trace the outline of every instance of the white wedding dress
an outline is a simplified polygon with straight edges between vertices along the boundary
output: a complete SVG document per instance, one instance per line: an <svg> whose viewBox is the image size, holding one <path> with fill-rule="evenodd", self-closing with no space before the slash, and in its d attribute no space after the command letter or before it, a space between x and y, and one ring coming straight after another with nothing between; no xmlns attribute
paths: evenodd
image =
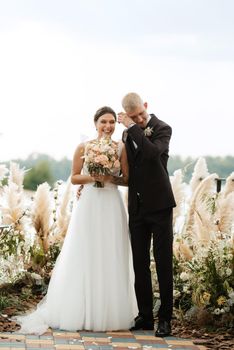
<svg viewBox="0 0 234 350"><path fill-rule="evenodd" d="M49 285L46 297L38 304L37 309L28 315L17 317L17 321L21 326L20 332L40 334L44 333L49 327L59 329L71 331L84 330L100 331L129 329L133 324L134 318L138 312L134 289L134 277L130 244L126 213L122 198L117 186L109 183L103 188L96 188L91 184L84 185L80 199L75 201L67 234L60 254L56 262ZM87 173L87 169L83 168L84 173Z"/></svg>

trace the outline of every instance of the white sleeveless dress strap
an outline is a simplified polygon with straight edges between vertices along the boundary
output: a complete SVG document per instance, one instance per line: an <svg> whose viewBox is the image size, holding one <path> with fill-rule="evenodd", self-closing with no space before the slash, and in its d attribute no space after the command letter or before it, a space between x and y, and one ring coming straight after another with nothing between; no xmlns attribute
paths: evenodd
<svg viewBox="0 0 234 350"><path fill-rule="evenodd" d="M118 155L119 159L120 159L124 145L124 143L120 140L118 143Z"/></svg>

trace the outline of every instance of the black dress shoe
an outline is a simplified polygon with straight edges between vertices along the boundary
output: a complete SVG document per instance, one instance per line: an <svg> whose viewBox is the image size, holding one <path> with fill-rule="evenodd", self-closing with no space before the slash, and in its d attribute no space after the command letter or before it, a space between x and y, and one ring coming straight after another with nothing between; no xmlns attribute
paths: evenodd
<svg viewBox="0 0 234 350"><path fill-rule="evenodd" d="M133 326L130 330L130 331L141 330L154 330L154 321L150 321L146 320L141 316L137 316L135 319L135 326Z"/></svg>
<svg viewBox="0 0 234 350"><path fill-rule="evenodd" d="M157 330L156 328L155 336L158 337L165 337L170 335L171 333L171 326L169 321L163 320L159 320Z"/></svg>

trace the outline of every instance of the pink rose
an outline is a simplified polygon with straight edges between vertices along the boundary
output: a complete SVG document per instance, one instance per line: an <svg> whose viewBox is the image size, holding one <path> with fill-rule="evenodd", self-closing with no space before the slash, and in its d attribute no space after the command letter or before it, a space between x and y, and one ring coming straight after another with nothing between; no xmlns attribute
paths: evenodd
<svg viewBox="0 0 234 350"><path fill-rule="evenodd" d="M96 156L94 159L94 162L100 164L104 166L108 164L108 157L104 155L98 155L100 156Z"/></svg>

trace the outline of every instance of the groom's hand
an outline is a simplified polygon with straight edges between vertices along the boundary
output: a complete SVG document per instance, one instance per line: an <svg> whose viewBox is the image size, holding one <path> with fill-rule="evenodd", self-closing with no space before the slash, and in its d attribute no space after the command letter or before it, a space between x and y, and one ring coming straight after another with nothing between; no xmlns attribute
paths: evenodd
<svg viewBox="0 0 234 350"><path fill-rule="evenodd" d="M122 124L127 128L129 128L130 125L134 125L135 124L131 118L125 113L124 112L120 112L119 114L118 112L118 122Z"/></svg>

